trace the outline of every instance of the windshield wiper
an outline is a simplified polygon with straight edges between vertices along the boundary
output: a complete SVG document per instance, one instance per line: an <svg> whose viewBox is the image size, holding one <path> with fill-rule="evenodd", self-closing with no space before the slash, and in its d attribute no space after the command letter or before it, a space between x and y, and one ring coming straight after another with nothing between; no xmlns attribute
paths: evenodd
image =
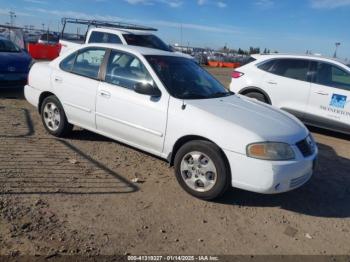
<svg viewBox="0 0 350 262"><path fill-rule="evenodd" d="M204 95L197 94L191 93L193 94L186 94L182 95L181 99L207 99L208 97Z"/></svg>
<svg viewBox="0 0 350 262"><path fill-rule="evenodd" d="M210 95L209 98L216 98L230 96L234 94L233 92L229 91L227 92L217 92Z"/></svg>

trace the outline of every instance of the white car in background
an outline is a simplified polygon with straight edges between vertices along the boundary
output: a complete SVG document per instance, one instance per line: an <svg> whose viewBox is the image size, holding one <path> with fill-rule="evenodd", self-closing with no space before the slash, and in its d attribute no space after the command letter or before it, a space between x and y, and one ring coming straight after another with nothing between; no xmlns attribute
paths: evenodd
<svg viewBox="0 0 350 262"><path fill-rule="evenodd" d="M310 133L300 121L286 113L259 102L235 95L227 90L206 71L199 66L192 60L175 53L146 48L108 44L90 44L70 51L50 63L35 63L30 72L29 82L25 89L25 98L38 109L47 132L55 136L64 136L76 125L119 141L165 159L175 166L175 174L181 186L192 195L204 199L212 199L222 195L229 186L240 188L256 192L272 194L289 191L301 186L309 180L313 173L318 149Z"/></svg>
<svg viewBox="0 0 350 262"><path fill-rule="evenodd" d="M262 55L254 56L255 61L239 68L232 73L232 79L230 87L231 91L251 97L289 112L293 114L307 124L344 133L350 134L350 67L339 61L332 59L318 56L296 55L278 55Z"/></svg>

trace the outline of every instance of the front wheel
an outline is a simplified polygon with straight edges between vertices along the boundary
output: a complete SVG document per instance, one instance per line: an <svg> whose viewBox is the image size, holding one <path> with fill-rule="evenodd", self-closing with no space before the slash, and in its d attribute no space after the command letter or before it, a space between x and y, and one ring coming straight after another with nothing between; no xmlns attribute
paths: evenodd
<svg viewBox="0 0 350 262"><path fill-rule="evenodd" d="M217 198L224 194L229 185L230 179L229 169L224 159L223 153L221 151L215 144L207 141L191 141L182 146L177 153L175 157L175 172L178 182L185 191L194 196L201 199L210 200Z"/></svg>
<svg viewBox="0 0 350 262"><path fill-rule="evenodd" d="M61 104L56 96L50 96L45 98L42 104L41 109L41 116L43 124L45 128L50 134L58 137L62 137L67 135L72 129L73 125L69 124L66 117L65 113Z"/></svg>

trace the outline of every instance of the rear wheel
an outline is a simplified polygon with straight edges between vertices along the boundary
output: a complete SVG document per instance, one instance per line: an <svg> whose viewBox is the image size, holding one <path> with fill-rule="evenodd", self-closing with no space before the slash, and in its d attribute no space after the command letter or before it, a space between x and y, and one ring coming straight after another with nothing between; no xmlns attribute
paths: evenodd
<svg viewBox="0 0 350 262"><path fill-rule="evenodd" d="M229 170L220 149L213 143L206 141L191 141L182 146L177 153L175 157L175 172L178 182L185 191L194 196L201 199L210 200L217 198L224 194L228 187L229 186L230 178Z"/></svg>
<svg viewBox="0 0 350 262"><path fill-rule="evenodd" d="M58 137L62 137L67 135L73 129L73 125L69 124L66 117L65 113L61 104L56 96L50 96L45 98L42 104L41 109L41 116L43 124L45 128L50 134Z"/></svg>
<svg viewBox="0 0 350 262"><path fill-rule="evenodd" d="M249 93L245 93L244 95L251 98L255 99L264 103L268 103L268 101L267 97L263 94L259 92L247 92Z"/></svg>

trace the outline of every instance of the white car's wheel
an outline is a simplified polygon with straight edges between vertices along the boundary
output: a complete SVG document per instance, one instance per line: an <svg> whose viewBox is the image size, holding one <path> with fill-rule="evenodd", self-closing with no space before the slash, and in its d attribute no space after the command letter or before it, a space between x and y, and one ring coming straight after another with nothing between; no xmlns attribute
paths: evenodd
<svg viewBox="0 0 350 262"><path fill-rule="evenodd" d="M248 92L250 93L246 93L245 96L252 98L264 103L268 103L268 100L265 95L259 92Z"/></svg>
<svg viewBox="0 0 350 262"><path fill-rule="evenodd" d="M72 130L73 126L67 122L67 118L64 111L62 106L57 97L53 96L48 96L50 97L45 98L42 104L41 109L41 116L43 124L46 130L51 134L58 137L62 137L68 134Z"/></svg>
<svg viewBox="0 0 350 262"><path fill-rule="evenodd" d="M199 198L209 200L220 197L227 189L229 185L230 179L229 171L223 155L220 149L212 143L205 141L191 141L182 146L177 153L175 157L175 171L177 179L183 189L192 195Z"/></svg>

